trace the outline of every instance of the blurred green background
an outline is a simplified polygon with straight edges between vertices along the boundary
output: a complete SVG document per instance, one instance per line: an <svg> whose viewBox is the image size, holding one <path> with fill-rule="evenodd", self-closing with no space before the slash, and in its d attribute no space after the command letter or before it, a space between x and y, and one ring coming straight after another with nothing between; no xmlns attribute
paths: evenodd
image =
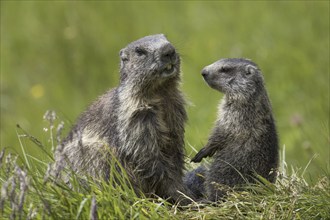
<svg viewBox="0 0 330 220"><path fill-rule="evenodd" d="M186 127L186 138L187 156L193 156L190 145L198 149L205 144L216 117L217 105L222 95L208 87L200 75L200 70L205 66L223 57L245 57L254 60L264 72L266 84L272 103L280 137L281 148L286 145L286 159L289 164L304 168L314 154L318 155L312 162L308 170L311 176L322 174L329 169L329 7L329 1L291 2L265 2L239 1L201 2L196 1L176 2L133 2L42 1L1 1L1 148L7 147L16 152L21 152L15 126L18 122L24 129L45 143L49 141L49 134L42 129L48 125L43 119L43 114L49 109L55 110L61 119L65 121L67 130L89 103L108 89L118 84L119 50L130 42L146 35L164 33L179 51L182 57L183 89L191 104L187 109L189 114L189 121ZM37 156L41 155L40 150L27 140L23 145L30 154Z"/></svg>

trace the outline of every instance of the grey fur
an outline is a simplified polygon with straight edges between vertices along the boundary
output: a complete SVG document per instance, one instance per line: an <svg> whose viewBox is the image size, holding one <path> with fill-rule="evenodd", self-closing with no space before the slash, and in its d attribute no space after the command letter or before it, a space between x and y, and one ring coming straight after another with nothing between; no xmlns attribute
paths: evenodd
<svg viewBox="0 0 330 220"><path fill-rule="evenodd" d="M225 94L219 106L218 118L214 128L205 147L202 148L192 160L194 162L199 162L205 157L214 155L214 159L206 175L205 182L206 194L210 200L215 201L224 196L225 190L220 190L220 185L232 187L242 185L248 182L254 182L256 173L270 181L274 182L276 178L276 174L275 170L278 165L278 139L270 102L264 86L262 74L257 65L250 60L238 58L231 58L229 59L222 59L206 67L202 71L202 75L209 86Z"/></svg>
<svg viewBox="0 0 330 220"><path fill-rule="evenodd" d="M203 166L199 166L199 167L193 170L186 173L184 177L184 184L186 187L188 191L188 194L198 201L203 199L206 195L205 194L205 185L204 187L205 180L205 176L207 172L207 168Z"/></svg>
<svg viewBox="0 0 330 220"><path fill-rule="evenodd" d="M179 88L180 82L180 57L172 45L163 34L144 37L131 43L120 51L121 64L120 69L120 82L119 86L107 92L96 100L80 117L64 142L64 148L63 152L70 162L73 168L80 172L87 172L93 175L109 178L109 161L111 157L107 150L110 149L127 171L136 190L140 190L147 195L155 194L165 199L171 198L173 202L179 199L180 195L177 191L184 191L182 180L184 165L184 125L187 119L185 108L185 100Z"/></svg>

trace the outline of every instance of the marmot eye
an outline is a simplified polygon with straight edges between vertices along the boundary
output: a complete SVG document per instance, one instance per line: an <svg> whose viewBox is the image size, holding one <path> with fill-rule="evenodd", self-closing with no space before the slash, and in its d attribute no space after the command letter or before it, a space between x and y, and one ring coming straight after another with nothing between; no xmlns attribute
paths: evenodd
<svg viewBox="0 0 330 220"><path fill-rule="evenodd" d="M146 55L147 53L148 52L144 49L139 47L137 47L136 46L135 51L138 56Z"/></svg>
<svg viewBox="0 0 330 220"><path fill-rule="evenodd" d="M230 67L224 66L222 66L219 70L220 74L221 72L228 73L230 71Z"/></svg>

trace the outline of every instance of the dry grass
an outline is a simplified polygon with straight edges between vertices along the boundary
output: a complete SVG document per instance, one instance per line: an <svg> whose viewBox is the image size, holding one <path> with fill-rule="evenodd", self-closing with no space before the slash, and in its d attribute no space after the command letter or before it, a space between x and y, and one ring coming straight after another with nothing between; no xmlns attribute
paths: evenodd
<svg viewBox="0 0 330 220"><path fill-rule="evenodd" d="M272 184L261 178L259 184L253 185L240 192L230 192L226 200L218 204L203 204L194 202L190 205L185 207L172 206L163 199L154 199L143 197L138 197L130 185L123 169L112 169L110 182L96 181L91 177L78 175L69 169L63 169L57 166L52 166L53 153L49 154L47 149L53 149L56 153L58 144L61 140L60 135L63 124L56 122L56 115L52 112L48 112L44 117L49 123L50 142L45 145L19 127L18 134L20 140L26 139L36 144L48 159L42 160L29 155L23 144L21 146L23 153L22 157L9 153L5 155L5 149L0 152L0 176L1 188L0 211L2 218L7 219L145 219L330 219L330 191L329 172L312 184L307 183L304 176L307 167L303 170L291 169L289 174L283 151L280 172L276 183ZM68 182L62 181L61 175L69 176Z"/></svg>

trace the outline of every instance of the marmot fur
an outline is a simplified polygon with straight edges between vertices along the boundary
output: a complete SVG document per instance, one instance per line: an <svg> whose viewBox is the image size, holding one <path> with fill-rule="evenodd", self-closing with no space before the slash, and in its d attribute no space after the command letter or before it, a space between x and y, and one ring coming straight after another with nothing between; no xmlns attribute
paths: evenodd
<svg viewBox="0 0 330 220"><path fill-rule="evenodd" d="M230 58L228 59L222 59L206 67L202 71L202 75L210 87L225 94L219 106L218 118L214 128L205 147L200 150L192 160L194 162L199 162L205 157L214 155L214 159L205 175L205 187L207 196L209 200L214 201L218 200L224 196L224 191L219 189L221 185L232 187L242 185L249 182L254 182L257 174L272 182L276 180L276 174L275 170L278 165L278 139L271 106L263 81L263 76L257 65L250 60L238 58Z"/></svg>
<svg viewBox="0 0 330 220"><path fill-rule="evenodd" d="M120 81L119 86L107 92L96 100L79 118L63 144L63 153L74 169L79 172L85 172L98 177L109 178L109 162L111 155L106 153L108 148L128 172L133 186L147 195L154 194L166 199L170 198L175 202L180 196L179 191L184 191L182 179L184 166L184 125L186 121L185 100L179 88L180 82L180 57L176 50L163 34L144 37L127 45L120 53L121 62L120 67Z"/></svg>

